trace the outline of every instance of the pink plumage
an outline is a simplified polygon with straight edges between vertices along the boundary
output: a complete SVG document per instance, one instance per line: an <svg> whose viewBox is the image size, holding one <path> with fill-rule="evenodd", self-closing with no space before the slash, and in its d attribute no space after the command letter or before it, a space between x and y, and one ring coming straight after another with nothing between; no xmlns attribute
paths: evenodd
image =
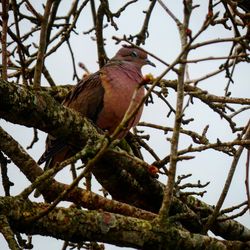
<svg viewBox="0 0 250 250"><path fill-rule="evenodd" d="M147 59L147 54L141 50L133 47L124 46L117 53L108 63L97 72L86 77L77 84L72 91L68 94L63 103L65 106L78 111L81 115L89 118L99 127L112 133L122 120L130 104L134 92L143 79L141 71L142 66L148 64L154 66L154 64ZM57 161L59 163L73 155L77 150L68 144L61 138L54 138L49 135L47 139L46 150L37 163L41 164L46 161L46 168L51 168ZM141 107L126 129L117 137L121 138L124 137L131 127L137 124L141 116L143 107ZM134 107L141 101L144 95L144 87L142 86L138 89L134 104Z"/></svg>

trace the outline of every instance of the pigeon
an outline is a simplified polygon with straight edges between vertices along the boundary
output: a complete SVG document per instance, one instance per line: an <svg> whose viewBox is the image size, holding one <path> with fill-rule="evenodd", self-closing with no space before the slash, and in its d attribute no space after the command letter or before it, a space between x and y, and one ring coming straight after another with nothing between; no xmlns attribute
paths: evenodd
<svg viewBox="0 0 250 250"><path fill-rule="evenodd" d="M89 119L103 131L108 131L108 133L112 134L123 118L132 100L133 95L137 89L136 95L133 102L133 105L130 110L133 110L138 103L140 103L144 96L144 87L142 86L143 78L141 71L142 66L147 65L156 66L147 57L147 53L140 49L132 46L124 46L116 53L116 55L112 58L97 72L83 77L66 97L63 102L63 105L80 113L80 115ZM60 163L75 154L78 150L73 146L67 143L64 138L55 138L50 135L48 135L46 142L46 149L44 153L38 161L39 165L45 162L45 170L53 167L56 163ZM139 121L144 107L142 105L139 110L129 122L125 130L118 134L117 139L123 139L130 129L132 127L136 126Z"/></svg>

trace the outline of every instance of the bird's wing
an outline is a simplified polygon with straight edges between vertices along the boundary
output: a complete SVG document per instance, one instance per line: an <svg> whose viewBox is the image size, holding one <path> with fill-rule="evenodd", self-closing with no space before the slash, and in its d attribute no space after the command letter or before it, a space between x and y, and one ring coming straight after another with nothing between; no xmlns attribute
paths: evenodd
<svg viewBox="0 0 250 250"><path fill-rule="evenodd" d="M46 139L46 146L45 151L40 158L37 163L40 165L41 164L48 161L52 157L57 153L64 149L66 145L63 139L57 138L54 137L48 134L47 138Z"/></svg>
<svg viewBox="0 0 250 250"><path fill-rule="evenodd" d="M103 104L104 89L100 77L100 73L98 72L84 78L84 79L80 81L66 97L64 101L63 100L63 105L74 110L78 111L81 115L90 119L95 123L99 113L102 110ZM46 149L44 153L38 161L38 164L42 164L44 162L50 166L46 168L52 167L56 162L60 162L71 156L75 150L73 146L68 144L64 138L55 138L50 135L48 135L46 142Z"/></svg>
<svg viewBox="0 0 250 250"><path fill-rule="evenodd" d="M81 113L81 115L90 119L94 122L96 122L97 117L103 106L104 89L102 85L102 82L100 77L100 73L99 71L85 78L84 80L80 81L72 91L65 99L63 103L66 106Z"/></svg>

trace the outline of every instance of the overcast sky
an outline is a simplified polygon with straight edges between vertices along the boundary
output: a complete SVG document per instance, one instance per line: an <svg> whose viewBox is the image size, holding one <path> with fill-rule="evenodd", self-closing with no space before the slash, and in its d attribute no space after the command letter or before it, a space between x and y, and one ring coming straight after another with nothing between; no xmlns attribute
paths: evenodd
<svg viewBox="0 0 250 250"><path fill-rule="evenodd" d="M219 197L232 161L232 159L220 153L209 150L200 154L196 154L196 159L178 163L178 174L192 173L192 177L187 182L195 182L199 180L203 183L210 181L210 185L206 188L207 192L201 199L211 205L215 205ZM168 63L172 62L180 51L180 42L178 32L175 24L158 4L154 11L149 28L149 36L144 47ZM201 102L194 98L194 104L190 106L185 114L185 119L194 118L193 122L183 128L201 133L206 125L210 125L207 135L211 142L216 142L217 138L223 141L228 141L237 136L231 132L228 124ZM117 32L112 26L105 29L106 47L107 55L111 58L120 47L111 37L115 35L119 37L139 32L142 24L144 15L142 11L147 9L148 1L140 1L127 9L117 21L119 29ZM79 35L72 34L70 39L74 53L77 62L83 62L92 73L98 70L96 47L91 38L95 34L83 35L83 32L93 27L89 6L78 22L77 28ZM56 83L61 84L76 84L72 79L72 67L70 55L67 48L63 45L52 57L48 58L45 63ZM224 204L224 208L235 205L246 200L245 183L245 172L246 152L244 152L238 165L229 194ZM174 116L167 117L168 108L155 98L155 103L145 107L141 121L159 124L165 126L173 126ZM230 88L233 97L249 97L250 90L249 83L249 65L245 63L236 68L234 78L235 82ZM11 124L0 119L0 125L5 129L19 142L26 148L32 140L33 134L32 129ZM150 144L161 158L169 153L169 143L166 139L170 135L165 135L161 132L138 127L150 134ZM195 79L215 70L225 61L211 61L195 64L188 64L188 75L190 79ZM230 48L230 44L223 43L193 51L190 55L190 59L211 56L226 56ZM217 95L223 95L225 86L227 82L223 74L199 83L198 87ZM207 10L206 1L193 1L205 4L194 10L190 23L190 27L194 35L200 29ZM26 179L15 166L11 165L9 172L10 177L15 183L11 194L18 194L28 183ZM34 250L51 249L60 249L63 243L43 237L34 237ZM209 28L197 41L203 41L207 39L212 39L232 36L232 31L226 31L222 26ZM40 140L29 152L36 161L44 151L45 134L41 132L39 136ZM154 68L147 66L143 67L143 74L152 73L156 78L166 67L159 62L150 58L158 66ZM178 18L182 19L182 1L165 1ZM238 124L243 126L250 117L250 112L246 111L243 115L239 115L235 120ZM185 136L180 136L180 149L185 148L190 144L190 140ZM249 212L238 220L250 228ZM69 183L71 179L66 172L58 176L59 180ZM109 1L113 11L117 10L123 1ZM168 100L175 107L175 93L170 89ZM0 249L7 249L6 243L0 235ZM65 1L61 8L62 12L66 10L71 1ZM41 7L39 1L31 1L34 7ZM171 72L165 79L176 79L175 75ZM146 153L146 162L152 163L153 159ZM21 33L27 29L26 24L21 24ZM79 77L83 74L82 70L77 66ZM118 249L113 246L107 246L106 249ZM159 177L162 182L166 182L165 177ZM0 193L3 194L2 187Z"/></svg>

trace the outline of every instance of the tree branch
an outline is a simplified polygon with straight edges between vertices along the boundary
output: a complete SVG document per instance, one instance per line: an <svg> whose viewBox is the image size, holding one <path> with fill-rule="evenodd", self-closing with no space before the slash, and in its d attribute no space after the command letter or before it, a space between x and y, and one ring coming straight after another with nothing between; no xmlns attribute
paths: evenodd
<svg viewBox="0 0 250 250"><path fill-rule="evenodd" d="M169 249L178 248L187 250L192 249L202 250L211 249L212 246L218 249L247 249L250 244L237 241L224 241L209 237L196 234L192 234L177 227L169 227L159 233L159 227L147 221L106 212L88 211L79 210L75 208L56 208L46 217L42 218L34 223L27 220L30 216L34 216L42 211L49 205L42 203L37 203L11 197L0 198L0 209L5 216L9 219L12 228L22 233L31 234L39 234L79 243L83 241L99 241L120 246L124 246L145 249Z"/></svg>
<svg viewBox="0 0 250 250"><path fill-rule="evenodd" d="M36 89L40 88L40 82L43 69L44 62L44 58L47 46L47 34L49 33L48 30L48 22L52 5L54 1L55 0L47 0L43 17L41 17L41 28L40 37L39 48L37 56L37 60L34 73L34 86Z"/></svg>
<svg viewBox="0 0 250 250"><path fill-rule="evenodd" d="M92 140L93 144L99 137L98 133L91 123L84 118L82 118L75 112L65 108L58 103L44 91L35 91L30 87L23 87L19 85L9 83L4 81L0 81L0 117L12 122L31 127L36 127L55 136L64 136L77 145L77 142L84 146L87 140ZM163 185L151 177L144 163L140 160L119 150L107 150L107 152L101 161L94 167L93 172L97 179L112 196L115 199L150 211L157 212L162 201L163 189ZM1 133L0 147L5 154L9 156L31 182L34 182L37 177L42 175L43 171L37 166L36 162L21 150L19 144L9 144L12 139L8 136L5 138ZM170 213L174 214L183 212L192 214L192 221L184 219L183 224L191 231L200 232L200 223L195 219L195 215L190 208L174 197ZM89 199L93 197L90 192L86 192L82 193L82 189L76 188L68 195L67 200L80 204L87 207L94 203L98 206L103 203L102 199L98 196L94 196L95 203L89 202ZM51 201L55 199L57 195L67 188L67 185L55 182L53 182L46 188L50 189L46 193L46 198ZM124 175L124 170L128 171L128 175ZM217 227L221 224L216 222ZM115 206L116 210L120 206ZM250 237L250 233L246 236Z"/></svg>

